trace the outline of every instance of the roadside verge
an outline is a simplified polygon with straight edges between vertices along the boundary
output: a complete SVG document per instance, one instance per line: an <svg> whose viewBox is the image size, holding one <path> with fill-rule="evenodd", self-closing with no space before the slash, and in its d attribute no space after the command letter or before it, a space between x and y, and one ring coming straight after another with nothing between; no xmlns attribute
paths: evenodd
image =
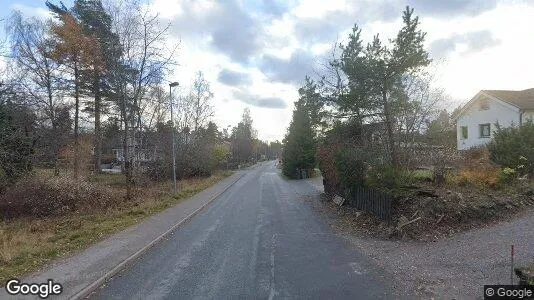
<svg viewBox="0 0 534 300"><path fill-rule="evenodd" d="M79 299L86 296L145 252L179 226L188 220L227 190L247 173L241 171L223 180L219 183L141 222L120 232L112 235L100 242L73 256L56 261L47 266L41 271L24 278L22 282L47 282L48 278L63 285L63 292L58 299ZM9 299L5 289L0 289L0 299Z"/></svg>

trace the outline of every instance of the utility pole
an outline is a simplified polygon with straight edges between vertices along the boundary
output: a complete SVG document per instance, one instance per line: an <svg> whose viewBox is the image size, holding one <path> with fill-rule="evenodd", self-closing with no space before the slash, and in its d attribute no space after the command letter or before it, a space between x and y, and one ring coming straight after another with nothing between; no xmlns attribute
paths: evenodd
<svg viewBox="0 0 534 300"><path fill-rule="evenodd" d="M173 166L173 174L174 194L178 193L177 192L177 188L176 169L176 156L175 135L175 130L173 112L172 90L172 88L177 86L180 84L177 82L173 82L169 84L169 97L171 114L172 130L172 146Z"/></svg>

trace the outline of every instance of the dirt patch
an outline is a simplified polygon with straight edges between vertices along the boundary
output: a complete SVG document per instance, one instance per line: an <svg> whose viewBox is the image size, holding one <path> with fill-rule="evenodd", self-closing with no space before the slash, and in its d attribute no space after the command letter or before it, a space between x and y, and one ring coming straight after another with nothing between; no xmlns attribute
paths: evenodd
<svg viewBox="0 0 534 300"><path fill-rule="evenodd" d="M361 212L347 205L340 208L330 201L324 199L328 206L340 216L343 221L339 226L351 229L367 235L387 239L395 239L425 241L432 241L461 232L512 218L518 213L534 206L534 192L527 187L520 187L516 186L498 190L494 189L456 186L435 187L429 184L413 187L407 195L397 198L394 203L392 220L389 224L378 220L371 215Z"/></svg>
<svg viewBox="0 0 534 300"><path fill-rule="evenodd" d="M433 240L463 231L468 230L511 218L516 214L534 205L534 197L530 192L526 192L519 188L512 188L500 190L480 189L469 187L447 187L449 188L418 189L412 195L399 199L395 206L394 213L394 218L397 222L394 234L398 237L408 237L418 240ZM402 223L407 225L401 227Z"/></svg>
<svg viewBox="0 0 534 300"><path fill-rule="evenodd" d="M338 206L324 198L319 201L310 201L314 209L323 214L334 232L345 238L364 253L370 257L380 266L392 274L395 279L393 283L398 292L424 298L453 299L467 299L482 298L482 289L484 284L510 284L510 245L514 244L516 251L516 266L531 262L531 252L534 247L534 207L527 209L522 212L513 214L513 218L478 225L473 229L454 234L444 234L439 238L415 240L408 237L404 239L388 238L388 226L367 215L362 214L351 208ZM374 226L379 226L380 230L376 230Z"/></svg>

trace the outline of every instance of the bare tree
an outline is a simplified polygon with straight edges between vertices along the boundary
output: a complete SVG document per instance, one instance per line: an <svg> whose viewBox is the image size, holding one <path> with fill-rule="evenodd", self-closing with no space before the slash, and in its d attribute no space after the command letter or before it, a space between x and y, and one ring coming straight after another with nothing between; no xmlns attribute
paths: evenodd
<svg viewBox="0 0 534 300"><path fill-rule="evenodd" d="M400 136L399 141L409 143L414 141L414 137L417 133L421 133L426 127L428 122L435 118L446 99L443 89L434 87L434 75L429 68L426 71L416 75L407 76L404 80L405 86L406 103L400 107L397 117L397 131Z"/></svg>
<svg viewBox="0 0 534 300"><path fill-rule="evenodd" d="M130 199L132 195L134 162L136 143L136 138L141 127L143 114L142 106L150 87L158 85L169 70L177 45L169 47L166 41L168 37L169 25L161 25L158 14L152 14L135 0L126 0L107 4L107 9L113 20L112 29L118 36L123 49L121 57L111 66L111 72L115 73L113 85L115 96L115 101L117 105L123 126L123 156L127 185L126 198Z"/></svg>
<svg viewBox="0 0 534 300"><path fill-rule="evenodd" d="M169 118L169 95L167 90L160 86L155 86L149 88L146 98L142 102L140 106L140 114L142 117L141 124L142 122L142 127L151 130L155 129L156 124L161 123L165 123Z"/></svg>
<svg viewBox="0 0 534 300"><path fill-rule="evenodd" d="M11 44L11 48L12 56L16 65L23 75L17 86L27 94L31 105L43 113L52 128L52 133L56 138L49 140L52 144L54 173L59 175L58 160L58 156L60 141L58 130L59 118L66 115L59 113L65 108L65 104L63 94L64 85L62 81L62 72L58 63L52 58L53 46L48 34L50 23L46 23L36 18L24 19L19 12L15 12L9 20L8 28Z"/></svg>
<svg viewBox="0 0 534 300"><path fill-rule="evenodd" d="M211 91L209 82L204 78L203 73L199 71L196 75L190 91L186 96L179 97L177 104L176 102L177 112L175 117L178 131L183 132L195 132L202 128L206 127L210 119L214 114L214 109L212 104L213 94Z"/></svg>

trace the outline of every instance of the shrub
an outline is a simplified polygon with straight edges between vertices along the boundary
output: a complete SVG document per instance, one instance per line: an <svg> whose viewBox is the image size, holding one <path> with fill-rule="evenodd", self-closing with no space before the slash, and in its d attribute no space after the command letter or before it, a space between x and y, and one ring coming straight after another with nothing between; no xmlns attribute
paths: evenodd
<svg viewBox="0 0 534 300"><path fill-rule="evenodd" d="M323 181L325 192L330 195L335 194L340 194L344 193L339 173L335 163L335 154L344 149L351 149L362 145L361 127L357 122L349 122L345 123L337 123L334 128L327 132L323 138L318 143L316 156L318 165L323 177ZM345 154L339 154L338 160L348 158Z"/></svg>
<svg viewBox="0 0 534 300"><path fill-rule="evenodd" d="M369 170L367 178L367 185L375 187L384 190L386 190L394 194L398 194L402 188L411 185L415 180L409 171L405 169L391 166L387 165L377 165Z"/></svg>
<svg viewBox="0 0 534 300"><path fill-rule="evenodd" d="M49 216L62 215L68 212L86 211L113 206L122 197L116 197L112 192L84 181L76 181L68 176L44 179L34 175L31 175L24 178L6 190L6 191L0 198L0 211L4 219L27 216L38 217L45 217Z"/></svg>
<svg viewBox="0 0 534 300"><path fill-rule="evenodd" d="M213 147L208 144L203 144L198 141L194 141L194 144L187 146L181 145L176 151L176 175L178 179L194 177L210 177L217 166L217 162L213 155ZM147 163L144 175L151 180L156 181L172 180L173 170L172 152L154 161Z"/></svg>
<svg viewBox="0 0 534 300"><path fill-rule="evenodd" d="M464 186L471 185L481 187L486 187L497 188L501 186L502 180L502 172L498 169L480 169L476 170L470 169L460 171L450 179L451 183Z"/></svg>
<svg viewBox="0 0 534 300"><path fill-rule="evenodd" d="M489 155L487 148L488 147L482 146L476 146L478 147L473 147L465 151L463 156L470 161L479 161L487 159Z"/></svg>
<svg viewBox="0 0 534 300"><path fill-rule="evenodd" d="M196 149L192 147L182 152L178 152L177 159L177 168L176 170L178 179L179 178L202 177L206 177L211 175L215 167L215 160L211 158L209 154L210 152L207 146L202 146ZM172 179L172 159L169 164L169 171L167 179Z"/></svg>
<svg viewBox="0 0 534 300"><path fill-rule="evenodd" d="M317 160L319 168L323 176L323 183L326 194L331 195L340 192L341 188L341 184L338 177L338 173L334 165L334 154L339 148L339 144L335 143L332 141L326 141L319 144L317 148Z"/></svg>
<svg viewBox="0 0 534 300"><path fill-rule="evenodd" d="M358 149L348 149L339 149L334 155L334 165L340 182L343 189L350 188L356 186L362 186L365 182L366 172L368 164L366 163L365 158L362 152Z"/></svg>
<svg viewBox="0 0 534 300"><path fill-rule="evenodd" d="M213 154L212 155L214 159L217 166L225 166L229 159L231 155L231 150L229 146L225 144L217 144L215 145L214 145L212 150Z"/></svg>
<svg viewBox="0 0 534 300"><path fill-rule="evenodd" d="M147 177L151 180L156 181L163 181L172 178L172 162L170 163L162 159L157 159L157 160L147 163L145 172L144 172Z"/></svg>
<svg viewBox="0 0 534 300"><path fill-rule="evenodd" d="M506 167L518 170L520 174L534 174L534 123L530 120L529 120L520 126L514 126L506 128L497 127L493 140L488 146L490 154L490 159L496 163Z"/></svg>
<svg viewBox="0 0 534 300"><path fill-rule="evenodd" d="M34 152L34 148L35 138L30 134L33 127L34 116L26 109L13 104L0 102L0 193L9 185L14 183L17 179L21 177L32 169L32 156Z"/></svg>
<svg viewBox="0 0 534 300"><path fill-rule="evenodd" d="M509 168L503 168L500 172L500 181L502 182L509 183L513 181L517 177L517 173L515 169Z"/></svg>
<svg viewBox="0 0 534 300"><path fill-rule="evenodd" d="M495 167L496 165L490 158L490 153L487 146L479 146L468 149L470 150L463 151L461 164L456 166L460 169L490 169Z"/></svg>
<svg viewBox="0 0 534 300"><path fill-rule="evenodd" d="M411 172L410 176L416 181L433 181L434 179L434 172L433 172L430 170L415 170Z"/></svg>

